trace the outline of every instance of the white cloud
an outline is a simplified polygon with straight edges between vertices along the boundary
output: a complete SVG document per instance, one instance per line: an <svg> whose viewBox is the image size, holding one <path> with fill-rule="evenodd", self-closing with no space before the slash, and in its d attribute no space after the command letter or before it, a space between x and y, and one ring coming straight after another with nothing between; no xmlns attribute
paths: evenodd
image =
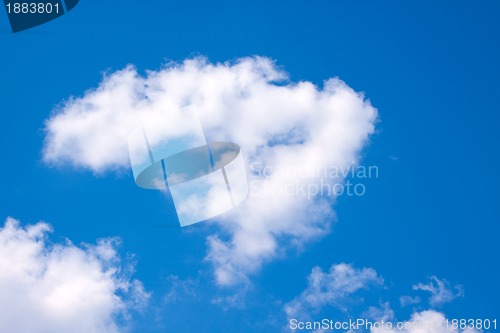
<svg viewBox="0 0 500 333"><path fill-rule="evenodd" d="M52 230L49 225L42 222L22 228L17 220L8 218L0 232L0 308L2 312L0 319L0 331L22 333L65 333L69 332L80 333L111 333L123 331L123 326L118 324L118 320L126 318L131 308L144 306L149 296L144 290L140 281L130 279L130 268L121 263L115 249L116 240L112 239L99 240L96 245L88 245L78 247L69 242L65 244L50 244L45 237Z"/></svg>
<svg viewBox="0 0 500 333"><path fill-rule="evenodd" d="M409 306L407 305L412 305L420 303L421 299L417 296L413 296L415 297L404 295L399 298L401 306L404 307Z"/></svg>
<svg viewBox="0 0 500 333"><path fill-rule="evenodd" d="M332 315L331 306L342 309L355 299L353 294L360 289L368 289L374 285L382 285L383 279L371 268L358 269L345 264L332 265L329 272L324 272L316 266L309 276L308 287L290 302L286 303L283 309L288 318L290 324L300 322L303 327L311 327L315 333L326 332L343 328L346 333L368 332L373 333L479 333L484 332L469 320L461 323L447 318L445 314L432 309L421 311L414 311L408 320L400 320L387 301L382 303L378 306L371 306L365 311L357 315L353 315L352 311L344 311L346 316ZM443 289L446 283L433 276L429 285L419 284L413 289L430 291L434 295L439 294L439 288ZM441 290L440 302L445 298L449 302L456 297L446 298ZM418 298L404 297L410 299L404 301L413 304ZM327 325L331 319L333 326L325 326L323 318L327 318ZM295 326L290 325L288 328L292 331ZM319 318L310 318L315 315ZM337 328L335 324L340 324Z"/></svg>
<svg viewBox="0 0 500 333"><path fill-rule="evenodd" d="M383 285L383 279L377 275L376 271L370 268L366 268L358 269L349 264L341 263L342 264L332 265L328 272L324 272L318 267L314 267L308 278L308 286L300 295L284 305L284 310L289 318L294 318L303 319L308 317L310 313L315 312L326 306L333 306L342 310L345 309L346 303L352 301L353 294L362 289L367 289L373 285Z"/></svg>
<svg viewBox="0 0 500 333"><path fill-rule="evenodd" d="M370 306L366 312L364 313L363 318L367 318L374 319L379 321L383 320L387 322L388 321L393 321L395 318L395 314L391 307L389 302L385 302L381 304L379 305L381 306Z"/></svg>
<svg viewBox="0 0 500 333"><path fill-rule="evenodd" d="M430 276L428 284L420 283L413 286L413 290L418 290L430 292L429 303L432 306L439 306L446 303L450 302L456 298L463 296L463 289L461 285L454 286L455 291L449 288L449 283L445 280L441 280L434 276Z"/></svg>
<svg viewBox="0 0 500 333"><path fill-rule="evenodd" d="M443 313L432 310L428 310L420 312L416 312L412 314L410 319L401 323L401 329L395 328L390 329L387 325L381 325L381 327L372 327L370 330L371 333L479 333L481 331L470 328L461 329L452 325L451 320L447 321L446 317ZM398 325L393 323L396 327Z"/></svg>
<svg viewBox="0 0 500 333"><path fill-rule="evenodd" d="M308 286L300 295L284 305L283 310L287 317L290 324L285 331L297 331L299 321L302 328L310 327L309 331L316 333L328 332L334 330L349 333L367 332L374 333L482 333L483 322L478 329L470 320L459 321L447 318L445 314L432 309L421 311L413 311L408 320L400 320L388 301L382 302L377 306L369 306L366 311L354 315L351 309L345 312L346 306L355 299L354 293L360 290L383 284L383 278L379 276L375 270L371 268L356 269L351 265L340 264L331 266L329 272L324 272L318 267L314 268L308 278ZM412 287L416 290L423 290L431 292L432 296L441 295L433 300L439 304L451 301L459 295L463 295L463 288L458 286L459 294L453 294L446 288L447 282L432 276L429 284L419 284ZM418 297L403 296L399 298L403 306L420 302ZM336 314L332 316L332 306L344 311L345 316Z"/></svg>
<svg viewBox="0 0 500 333"><path fill-rule="evenodd" d="M168 281L170 285L170 288L164 298L164 302L175 302L182 298L189 297L196 297L197 295L196 288L197 290L199 282L195 280L190 278L182 279L175 275L168 276Z"/></svg>
<svg viewBox="0 0 500 333"><path fill-rule="evenodd" d="M300 246L328 232L334 217L331 205L344 180L339 176L327 177L321 172L331 167L345 171L359 160L359 153L374 130L377 112L364 98L338 79L325 80L322 90L309 82L288 82L286 74L268 58L253 57L240 59L234 63L212 64L202 58L190 59L180 64L171 64L158 71L150 71L142 78L132 66L108 75L97 89L87 91L82 97L69 99L46 122L47 135L44 147L44 161L56 165L67 163L99 173L128 167L127 140L129 133L144 120L161 125L164 138L174 138L192 129L182 121L182 106L190 105L196 110L209 141L230 141L240 145L249 173L250 194L244 204L218 220L223 232L209 237L207 260L213 264L217 283L221 285L230 285L248 281L248 275L260 269L263 263L283 254L289 247ZM283 171L292 167L292 173Z"/></svg>

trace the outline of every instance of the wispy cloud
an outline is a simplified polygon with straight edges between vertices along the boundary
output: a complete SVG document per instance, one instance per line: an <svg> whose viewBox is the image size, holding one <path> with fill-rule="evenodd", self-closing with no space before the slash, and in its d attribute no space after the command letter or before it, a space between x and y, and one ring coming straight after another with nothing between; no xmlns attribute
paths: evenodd
<svg viewBox="0 0 500 333"><path fill-rule="evenodd" d="M317 311L326 306L332 306L343 310L353 299L355 293L360 290L367 289L373 285L383 285L383 280L372 268L366 268L358 269L349 264L341 263L342 264L332 265L326 273L320 267L314 267L308 278L308 286L300 295L284 305L284 310L289 318L294 318L301 317L305 319L312 313Z"/></svg>
<svg viewBox="0 0 500 333"><path fill-rule="evenodd" d="M289 320L288 330L311 328L307 329L316 333L335 331L343 331L347 333L359 333L363 332L378 333L482 333L481 329L476 327L470 322L459 324L447 318L445 314L434 309L414 310L408 320L398 318L398 312L392 309L389 301L380 301L386 297L379 297L380 304L376 306L367 306L360 303L361 307L351 307L348 312L344 309L357 298L355 293L362 289L367 292L373 292L370 287L383 285L383 279L371 268L356 269L351 265L340 264L331 266L329 272L324 272L316 266L308 277L308 286L301 294L285 305L283 309ZM436 305L451 301L463 293L461 286L458 293L453 293L446 288L447 283L432 276L429 284L419 284L413 287L416 290L422 290L431 292L431 299ZM404 296L399 298L403 306L417 303L420 298ZM332 316L332 308L343 310L344 314Z"/></svg>
<svg viewBox="0 0 500 333"><path fill-rule="evenodd" d="M403 295L405 296L401 296L399 300L400 300L400 305L403 307L405 307L409 305L412 305L420 303L421 300L420 297L416 296L411 296Z"/></svg>
<svg viewBox="0 0 500 333"><path fill-rule="evenodd" d="M186 297L196 297L197 295L198 281L192 278L182 279L175 275L168 276L168 281L170 286L168 291L164 298L165 302L175 302L179 300Z"/></svg>
<svg viewBox="0 0 500 333"><path fill-rule="evenodd" d="M428 283L419 283L413 286L413 290L419 290L428 292L432 295L429 298L429 304L432 306L439 306L450 302L456 298L464 295L463 288L461 285L455 285L454 287L450 287L448 281L439 279L435 276L431 276Z"/></svg>

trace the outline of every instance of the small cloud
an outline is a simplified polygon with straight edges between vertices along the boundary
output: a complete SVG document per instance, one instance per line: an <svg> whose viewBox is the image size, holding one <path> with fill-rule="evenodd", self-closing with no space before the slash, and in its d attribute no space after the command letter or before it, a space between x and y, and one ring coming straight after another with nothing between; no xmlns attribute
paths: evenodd
<svg viewBox="0 0 500 333"><path fill-rule="evenodd" d="M420 283L413 286L413 290L418 290L430 292L429 303L432 306L440 306L446 303L450 302L458 297L462 297L464 293L462 285L456 285L452 288L450 288L448 281L439 279L435 276L430 276L428 284Z"/></svg>
<svg viewBox="0 0 500 333"><path fill-rule="evenodd" d="M189 297L191 298L196 297L197 294L196 289L199 283L198 281L191 278L184 279L184 280L175 275L172 275L168 277L169 284L171 285L169 290L164 298L165 302L174 302L182 298Z"/></svg>
<svg viewBox="0 0 500 333"><path fill-rule="evenodd" d="M236 292L226 295L218 296L211 300L211 303L221 306L225 310L232 308L239 308L241 309L245 307L245 300L248 290L247 288L240 288Z"/></svg>
<svg viewBox="0 0 500 333"><path fill-rule="evenodd" d="M420 297L416 296L414 297L405 295L400 297L399 300L402 307L407 307L405 306L417 304L421 302Z"/></svg>
<svg viewBox="0 0 500 333"><path fill-rule="evenodd" d="M387 322L395 319L395 314L393 310L391 308L389 302L385 302L381 304L381 305L377 307L373 306L369 307L367 311L364 313L363 317L369 318L378 321L383 321Z"/></svg>
<svg viewBox="0 0 500 333"><path fill-rule="evenodd" d="M314 312L326 306L332 306L344 311L346 304L352 300L350 296L360 290L365 289L373 285L383 285L383 279L371 268L366 268L358 269L349 264L341 263L342 264L332 265L328 272L324 272L320 267L314 267L308 278L308 287L298 296L291 301L285 304L283 308L289 318L297 318L297 316L307 317L310 312Z"/></svg>

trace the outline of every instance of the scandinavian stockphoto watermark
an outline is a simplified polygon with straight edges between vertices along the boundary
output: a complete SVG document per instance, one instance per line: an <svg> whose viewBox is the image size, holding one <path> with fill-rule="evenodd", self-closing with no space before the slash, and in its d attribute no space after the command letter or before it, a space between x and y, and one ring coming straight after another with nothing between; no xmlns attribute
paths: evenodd
<svg viewBox="0 0 500 333"><path fill-rule="evenodd" d="M254 162L249 165L250 181L249 180L250 192L255 195L280 196L284 195L293 196L304 196L310 199L317 196L326 196L330 197L347 196L362 196L366 194L367 190L367 181L371 179L379 179L379 168L375 165L370 165L366 166L353 163L349 167L339 166L325 166L321 167L297 166L278 166L268 165L258 162Z"/></svg>
<svg viewBox="0 0 500 333"><path fill-rule="evenodd" d="M289 320L289 328L293 331L311 330L334 331L342 332L349 331L359 331L357 330L369 331L373 329L382 329L400 331L404 332L410 330L414 330L425 331L429 330L436 331L440 330L445 331L461 329L462 330L482 330L497 329L497 319L445 319L424 321L420 322L412 321L405 321L395 322L383 320L376 321L365 318L352 319L341 321L325 318L320 321L301 321L294 318Z"/></svg>

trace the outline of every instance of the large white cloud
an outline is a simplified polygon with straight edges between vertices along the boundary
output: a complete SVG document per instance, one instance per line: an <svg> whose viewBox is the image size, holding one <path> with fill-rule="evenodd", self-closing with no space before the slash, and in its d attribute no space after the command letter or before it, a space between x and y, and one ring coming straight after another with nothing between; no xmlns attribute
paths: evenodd
<svg viewBox="0 0 500 333"><path fill-rule="evenodd" d="M299 246L328 232L334 217L331 205L344 180L343 172L359 161L359 153L374 130L377 112L362 96L336 78L326 80L321 89L310 82L290 82L286 74L269 59L261 57L248 57L230 63L212 64L201 58L189 59L179 64L170 64L158 71L151 71L141 77L132 66L106 76L97 89L86 91L82 97L70 99L60 106L46 123L47 136L44 147L44 161L56 165L67 163L99 173L128 167L127 138L130 132L143 121L162 124L162 133L167 138L179 136L190 130L190 125L183 122L182 106L190 105L196 110L209 141L231 141L240 145L249 172L250 192L244 204L218 220L223 232L209 237L207 260L214 265L216 281L222 285L230 285L247 280L247 276L261 267L264 262L282 254L292 246Z"/></svg>
<svg viewBox="0 0 500 333"><path fill-rule="evenodd" d="M105 239L98 241L96 245L75 246L69 241L65 244L51 244L45 236L52 228L44 222L22 228L17 220L9 218L0 230L0 331L22 333L111 333L124 331L124 326L118 323L126 318L132 308L144 305L149 296L144 290L140 281L130 279L130 269L121 262L115 248L116 239Z"/></svg>

